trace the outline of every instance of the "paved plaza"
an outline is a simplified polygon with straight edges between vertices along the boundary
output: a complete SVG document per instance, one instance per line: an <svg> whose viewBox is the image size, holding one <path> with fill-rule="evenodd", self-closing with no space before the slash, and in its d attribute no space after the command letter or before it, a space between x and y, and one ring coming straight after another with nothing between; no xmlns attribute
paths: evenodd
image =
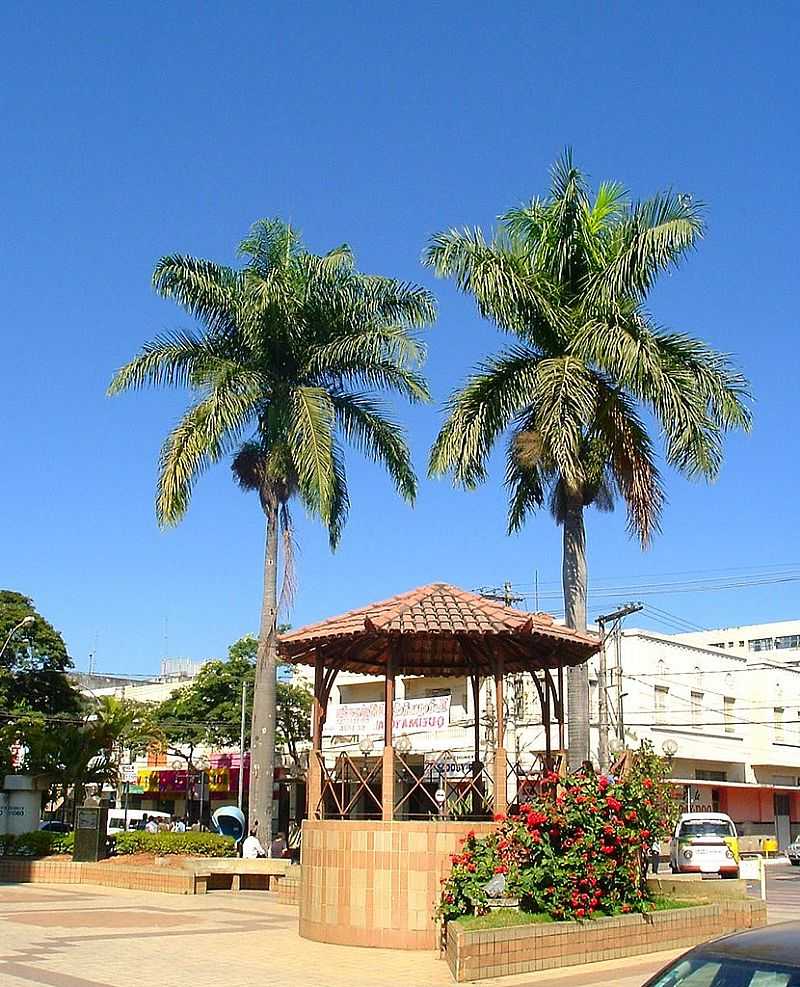
<svg viewBox="0 0 800 987"><path fill-rule="evenodd" d="M453 983L446 964L431 953L330 946L308 942L297 935L297 908L278 904L267 893L217 894L189 897L60 885L0 885L0 984L4 987L265 987L449 987ZM618 987L637 987L672 954L626 961L490 981L500 987L530 984L539 987L580 987L613 983Z"/></svg>

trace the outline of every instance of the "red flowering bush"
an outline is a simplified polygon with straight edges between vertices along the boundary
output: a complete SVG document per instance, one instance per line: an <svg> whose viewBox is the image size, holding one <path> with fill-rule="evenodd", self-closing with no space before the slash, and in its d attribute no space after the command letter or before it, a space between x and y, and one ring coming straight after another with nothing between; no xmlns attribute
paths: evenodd
<svg viewBox="0 0 800 987"><path fill-rule="evenodd" d="M650 904L643 876L643 861L654 841L668 835L679 809L666 780L667 766L647 744L641 746L623 779L584 773L546 779L549 791L508 817L496 817L497 829L480 839L471 831L464 840L461 852L452 856L451 874L443 883L438 913L446 920L468 914L480 914L487 909L488 896L484 886L496 873L506 875L505 896L518 897L523 910L546 913L556 919L585 919L595 915L647 910Z"/></svg>

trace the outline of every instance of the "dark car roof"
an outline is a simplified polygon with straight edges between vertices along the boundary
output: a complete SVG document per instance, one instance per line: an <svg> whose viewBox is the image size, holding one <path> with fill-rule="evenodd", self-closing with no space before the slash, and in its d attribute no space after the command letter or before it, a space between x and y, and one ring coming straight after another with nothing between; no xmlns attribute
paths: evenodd
<svg viewBox="0 0 800 987"><path fill-rule="evenodd" d="M764 960L772 963L797 966L800 961L800 921L791 921L734 934L697 947L694 954L711 955L733 959L751 959Z"/></svg>

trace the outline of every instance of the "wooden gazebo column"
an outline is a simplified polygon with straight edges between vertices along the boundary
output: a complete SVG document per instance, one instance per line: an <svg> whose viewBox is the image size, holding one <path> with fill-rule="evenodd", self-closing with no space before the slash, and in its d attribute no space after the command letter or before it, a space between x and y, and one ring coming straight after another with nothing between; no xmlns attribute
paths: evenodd
<svg viewBox="0 0 800 987"><path fill-rule="evenodd" d="M502 655L497 658L495 670L495 696L497 727L497 739L494 763L494 812L500 814L505 814L508 808L507 791L507 754L504 744L504 733L505 729L504 716L504 660Z"/></svg>
<svg viewBox="0 0 800 987"><path fill-rule="evenodd" d="M307 786L307 814L309 819L314 819L318 817L318 809L321 798L321 767L319 756L321 745L323 711L324 667L322 657L318 650L315 655L315 663L314 690L312 710L312 745L308 763Z"/></svg>
<svg viewBox="0 0 800 987"><path fill-rule="evenodd" d="M393 734L393 708L395 685L394 647L391 642L387 650L385 680L385 709L384 732L384 747L382 759L382 821L392 821L394 817L395 785Z"/></svg>

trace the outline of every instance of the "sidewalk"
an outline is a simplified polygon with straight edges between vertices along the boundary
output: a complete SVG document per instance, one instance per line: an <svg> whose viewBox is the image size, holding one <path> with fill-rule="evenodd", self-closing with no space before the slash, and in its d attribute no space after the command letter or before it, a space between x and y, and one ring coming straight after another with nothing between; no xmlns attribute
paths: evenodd
<svg viewBox="0 0 800 987"><path fill-rule="evenodd" d="M221 894L193 897L158 895L116 889L47 885L4 885L0 887L0 982L5 987L130 987L131 983L175 987L382 987L450 987L453 983L446 963L430 952L375 950L317 944L298 937L296 909L278 904L264 893ZM637 987L675 954L671 953L480 982L505 987L602 987Z"/></svg>

